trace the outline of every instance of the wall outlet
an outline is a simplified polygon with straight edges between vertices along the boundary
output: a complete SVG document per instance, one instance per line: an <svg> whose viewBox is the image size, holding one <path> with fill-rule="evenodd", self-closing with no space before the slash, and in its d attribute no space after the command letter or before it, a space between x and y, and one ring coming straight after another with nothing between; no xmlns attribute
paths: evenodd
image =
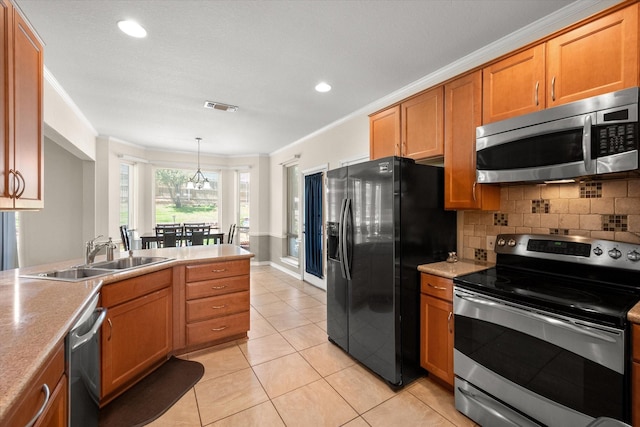
<svg viewBox="0 0 640 427"><path fill-rule="evenodd" d="M494 251L495 249L495 244L496 236L487 236L486 239L486 247L488 251Z"/></svg>

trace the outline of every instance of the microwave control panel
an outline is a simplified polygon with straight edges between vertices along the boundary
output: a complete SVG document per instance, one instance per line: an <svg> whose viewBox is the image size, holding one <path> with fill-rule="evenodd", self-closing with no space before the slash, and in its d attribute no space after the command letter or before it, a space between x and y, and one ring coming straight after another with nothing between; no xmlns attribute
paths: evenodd
<svg viewBox="0 0 640 427"><path fill-rule="evenodd" d="M597 149L598 157L600 157L637 150L638 148L638 122L632 123L622 123L603 126L599 126L594 133L596 138Z"/></svg>

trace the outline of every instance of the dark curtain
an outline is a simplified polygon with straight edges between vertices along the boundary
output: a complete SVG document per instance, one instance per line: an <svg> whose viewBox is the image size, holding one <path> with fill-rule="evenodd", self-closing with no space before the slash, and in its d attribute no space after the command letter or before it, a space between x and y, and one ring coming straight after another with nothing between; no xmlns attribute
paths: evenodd
<svg viewBox="0 0 640 427"><path fill-rule="evenodd" d="M323 279L323 235L322 231L323 213L322 198L323 192L323 173L312 174L305 176L305 258L306 272Z"/></svg>

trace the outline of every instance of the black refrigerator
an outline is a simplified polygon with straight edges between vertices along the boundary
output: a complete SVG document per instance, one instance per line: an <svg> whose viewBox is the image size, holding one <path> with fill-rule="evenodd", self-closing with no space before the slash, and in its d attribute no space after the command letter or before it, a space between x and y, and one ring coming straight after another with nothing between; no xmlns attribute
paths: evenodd
<svg viewBox="0 0 640 427"><path fill-rule="evenodd" d="M329 339L394 387L400 387L410 382L420 375L420 284L417 265L445 260L449 251L456 251L456 212L444 210L444 177L442 168L417 164L412 159L389 157L328 171L327 194L328 209L327 224L327 328Z"/></svg>

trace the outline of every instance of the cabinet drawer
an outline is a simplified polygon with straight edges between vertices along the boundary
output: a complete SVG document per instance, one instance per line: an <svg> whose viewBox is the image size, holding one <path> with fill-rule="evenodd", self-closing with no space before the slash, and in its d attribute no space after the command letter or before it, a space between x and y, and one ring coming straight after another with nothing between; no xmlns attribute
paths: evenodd
<svg viewBox="0 0 640 427"><path fill-rule="evenodd" d="M421 273L421 292L434 297L443 299L449 302L452 302L453 281L450 279L425 273Z"/></svg>
<svg viewBox="0 0 640 427"><path fill-rule="evenodd" d="M240 275L249 275L249 260L238 260L236 261L228 261L194 265L190 265L186 267L186 282L192 282L215 279Z"/></svg>
<svg viewBox="0 0 640 427"><path fill-rule="evenodd" d="M187 345L189 346L222 339L227 337L245 333L249 330L250 320L250 313L247 311L241 313L199 322L187 325Z"/></svg>
<svg viewBox="0 0 640 427"><path fill-rule="evenodd" d="M248 274L247 276L232 277L223 279L211 280L186 284L186 299L188 300L237 292L242 291L248 291L250 282Z"/></svg>
<svg viewBox="0 0 640 427"><path fill-rule="evenodd" d="M43 385L46 384L50 393L50 399L46 408L53 408L56 413L57 411L53 405L57 405L55 398L61 393L66 394L66 383L63 378L64 370L64 346L61 344L51 358L47 361L37 377L36 377L28 390L18 402L21 402L13 413L13 416L9 415L8 425L24 426L31 420L42 406L44 402L45 395L43 389ZM40 421L47 417L51 409L47 409L43 414ZM62 388L58 387L59 381Z"/></svg>
<svg viewBox="0 0 640 427"><path fill-rule="evenodd" d="M102 305L106 307L112 307L119 304L170 286L172 282L173 270L174 269L170 268L159 271L128 279L115 283L106 285L101 289Z"/></svg>
<svg viewBox="0 0 640 427"><path fill-rule="evenodd" d="M190 323L202 320L224 316L248 310L250 305L248 291L243 291L219 296L203 298L186 302L187 319L187 323Z"/></svg>

